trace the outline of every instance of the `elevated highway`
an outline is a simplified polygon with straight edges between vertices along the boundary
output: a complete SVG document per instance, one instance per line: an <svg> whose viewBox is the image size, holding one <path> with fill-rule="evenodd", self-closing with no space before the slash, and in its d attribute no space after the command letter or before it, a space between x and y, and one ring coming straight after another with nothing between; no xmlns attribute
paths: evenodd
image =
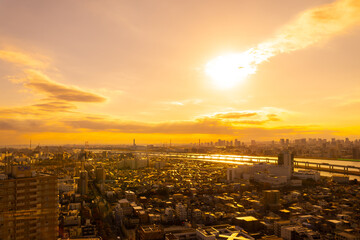
<svg viewBox="0 0 360 240"><path fill-rule="evenodd" d="M275 157L244 156L238 155L207 154L187 153L160 153L154 152L148 153L142 152L138 152L138 154L151 156L155 156L173 159L179 159L194 160L214 162L243 165L246 164L255 164L262 163L273 164L277 164L277 158ZM315 170L320 171L347 175L360 176L360 167L356 166L325 163L319 162L313 162L294 159L294 168Z"/></svg>

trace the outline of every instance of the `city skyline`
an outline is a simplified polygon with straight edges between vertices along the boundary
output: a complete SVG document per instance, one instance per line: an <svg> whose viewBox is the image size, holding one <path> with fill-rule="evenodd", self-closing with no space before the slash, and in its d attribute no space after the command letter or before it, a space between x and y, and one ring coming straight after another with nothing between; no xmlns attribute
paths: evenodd
<svg viewBox="0 0 360 240"><path fill-rule="evenodd" d="M1 72L0 145L27 144L31 138L34 144L80 144L86 141L95 144L130 144L135 137L139 143L162 143L172 139L173 143L184 143L222 139L254 140L262 141L303 138L343 138L357 139L360 135L359 88L360 64L356 59L360 52L360 18L357 14L360 10L360 4L354 0L309 0L296 2L281 0L274 2L264 1L205 1L179 2L159 1L149 2L127 1L92 2L56 1L6 1L1 1L0 16L0 66Z"/></svg>

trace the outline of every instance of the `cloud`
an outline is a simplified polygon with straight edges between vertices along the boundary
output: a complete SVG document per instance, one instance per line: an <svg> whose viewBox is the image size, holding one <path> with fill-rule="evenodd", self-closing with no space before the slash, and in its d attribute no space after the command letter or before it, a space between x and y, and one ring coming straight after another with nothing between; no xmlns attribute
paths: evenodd
<svg viewBox="0 0 360 240"><path fill-rule="evenodd" d="M245 120L237 121L233 121L232 124L243 125L262 125L271 121L272 120L266 119L264 120Z"/></svg>
<svg viewBox="0 0 360 240"><path fill-rule="evenodd" d="M89 134L153 134L178 135L186 135L190 137L193 134L211 135L216 136L220 135L235 136L250 139L273 139L277 137L297 137L327 135L335 134L336 131L328 130L314 126L284 126L278 127L270 125L264 125L269 122L277 120L277 114L267 114L265 119L261 118L257 119L237 119L231 122L220 119L208 117L203 117L190 121L174 121L153 123L130 121L123 121L105 116L95 115L87 115L75 112L70 112L70 114L55 115L51 115L46 112L51 110L54 106L45 104L40 106L30 106L36 108L40 108L45 107L44 111L40 110L42 114L36 119L37 116L29 115L30 116L22 115L21 119L17 116L6 116L0 111L2 118L0 118L0 131L6 131L11 133L26 134L52 133L59 134L54 136L61 136L61 134L80 134L84 135ZM57 103L54 104L57 109Z"/></svg>
<svg viewBox="0 0 360 240"><path fill-rule="evenodd" d="M213 116L214 118L223 119L231 119L246 118L251 117L258 116L258 113L254 112L229 112L225 113L220 113L216 114Z"/></svg>
<svg viewBox="0 0 360 240"><path fill-rule="evenodd" d="M208 63L205 71L211 76L217 78L221 79L225 76L232 76L232 81L228 83L232 85L250 75L256 73L257 69L257 65L281 53L288 53L294 51L303 49L317 43L323 42L335 36L342 34L350 28L360 24L360 0L338 0L333 3L307 10L301 13L292 21L280 29L276 35L272 38L259 44L255 47L241 53L235 53L217 57Z"/></svg>
<svg viewBox="0 0 360 240"><path fill-rule="evenodd" d="M27 106L10 108L1 108L0 111L0 115L5 118L7 118L13 116L28 117L32 117L47 116L59 113L73 113L72 111L76 109L77 109L77 107L71 103L65 102L47 101L47 100L40 103L35 104Z"/></svg>
<svg viewBox="0 0 360 240"><path fill-rule="evenodd" d="M175 101L171 102L168 104L180 106L184 106L184 103Z"/></svg>
<svg viewBox="0 0 360 240"><path fill-rule="evenodd" d="M178 106L192 105L196 105L201 103L204 101L201 99L186 99L184 100L178 101L162 102L164 104L168 104Z"/></svg>
<svg viewBox="0 0 360 240"><path fill-rule="evenodd" d="M300 125L302 126L292 126L270 127L249 127L240 129L237 134L238 136L250 139L267 139L272 140L276 138L287 138L296 137L300 138L304 137L321 136L334 136L338 131L333 129L319 128L318 126Z"/></svg>
<svg viewBox="0 0 360 240"><path fill-rule="evenodd" d="M131 122L127 122L104 118L83 118L85 119L66 120L62 122L64 126L75 131L100 132L120 133L145 134L194 134L217 135L223 135L247 137L260 139L261 138L266 138L283 137L292 135L301 136L309 135L330 134L335 131L320 129L315 126L294 126L272 127L273 126L264 127L262 121L246 122L247 124L239 125L208 118L198 119L191 121L177 121L157 123Z"/></svg>
<svg viewBox="0 0 360 240"><path fill-rule="evenodd" d="M119 120L104 117L102 118L83 118L67 120L63 121L65 125L75 129L83 129L93 131L105 131L129 133L154 133L177 134L236 134L241 129L250 125L263 125L267 123L280 120L279 115L275 113L271 113L267 112L272 108L267 108L266 110L250 111L224 112L206 116L200 116L194 120L184 121L174 121L155 123L151 123L128 121L127 122Z"/></svg>
<svg viewBox="0 0 360 240"><path fill-rule="evenodd" d="M20 133L26 133L32 132L30 133L49 132L67 132L67 129L63 126L57 122L49 121L50 120L28 119L16 119L13 118L9 119L0 119L0 130L4 131L14 131Z"/></svg>
<svg viewBox="0 0 360 240"><path fill-rule="evenodd" d="M281 120L278 115L273 113L274 114L268 114L267 117L269 121L280 121Z"/></svg>
<svg viewBox="0 0 360 240"><path fill-rule="evenodd" d="M84 120L78 119L80 120L72 120L64 121L64 124L75 129L85 129L93 131L108 131L112 132L133 133L146 133L181 134L230 134L234 131L230 128L232 127L217 121L206 119L200 119L193 121L178 121L158 123L130 122L125 122L121 121L104 119L98 120L92 120L88 119Z"/></svg>
<svg viewBox="0 0 360 240"><path fill-rule="evenodd" d="M5 61L8 62L27 67L36 68L45 68L48 64L45 62L34 58L28 55L21 52L16 51L12 51L0 50L0 59Z"/></svg>
<svg viewBox="0 0 360 240"><path fill-rule="evenodd" d="M38 93L45 94L48 98L53 99L72 102L103 102L107 100L104 97L93 93L82 90L72 86L67 86L56 82L52 80L47 76L39 71L31 70L26 70L27 78L25 81L24 86Z"/></svg>
<svg viewBox="0 0 360 240"><path fill-rule="evenodd" d="M39 110L47 112L67 112L70 110L76 109L76 106L67 102L57 102L54 101L50 102L40 103L32 105L32 107L36 108Z"/></svg>
<svg viewBox="0 0 360 240"><path fill-rule="evenodd" d="M283 27L275 38L269 41L259 45L259 49L267 49L271 51L273 55L283 52L289 52L304 48L337 35L343 33L348 29L356 25L360 24L360 2L357 0L339 0L332 3L304 11L293 21Z"/></svg>
<svg viewBox="0 0 360 240"><path fill-rule="evenodd" d="M251 111L236 111L217 113L209 116L205 116L205 118L212 119L219 121L225 122L234 125L262 125L267 123L281 120L280 116L284 114L286 111L282 109L265 107L259 110Z"/></svg>
<svg viewBox="0 0 360 240"><path fill-rule="evenodd" d="M86 91L73 86L67 86L63 84L58 83L47 76L44 72L39 70L40 69L45 68L49 65L47 63L38 59L34 58L28 54L23 53L19 51L12 51L0 50L0 59L23 67L23 70L26 75L26 79L22 79L11 77L11 81L15 83L23 83L25 87L29 88L35 92L40 93L45 95L52 100L56 100L72 102L102 102L106 101L106 98L97 94ZM111 91L119 95L120 91ZM105 91L104 88L100 90Z"/></svg>

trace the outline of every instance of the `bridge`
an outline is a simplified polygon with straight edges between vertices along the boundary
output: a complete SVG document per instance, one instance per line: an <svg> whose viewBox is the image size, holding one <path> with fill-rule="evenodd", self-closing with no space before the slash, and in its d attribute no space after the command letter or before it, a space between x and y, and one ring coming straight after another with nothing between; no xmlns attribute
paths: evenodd
<svg viewBox="0 0 360 240"><path fill-rule="evenodd" d="M181 159L194 160L214 162L223 163L243 165L246 164L255 164L262 163L273 164L277 164L277 157L266 157L250 156L232 155L210 154L184 153L167 153L147 152L149 153L141 152L136 152L141 155L155 156L173 159ZM333 164L317 162L312 162L300 160L293 160L294 168L314 170L333 173L348 175L356 176L360 176L360 167L354 166Z"/></svg>

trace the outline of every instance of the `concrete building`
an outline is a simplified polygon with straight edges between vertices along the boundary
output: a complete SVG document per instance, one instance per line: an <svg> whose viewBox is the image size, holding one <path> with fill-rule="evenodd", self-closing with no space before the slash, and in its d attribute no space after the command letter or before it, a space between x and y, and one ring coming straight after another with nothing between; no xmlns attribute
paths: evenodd
<svg viewBox="0 0 360 240"><path fill-rule="evenodd" d="M296 178L303 180L308 179L312 179L316 181L320 180L320 173L316 171L310 170L299 170L295 172L293 172L293 177Z"/></svg>
<svg viewBox="0 0 360 240"><path fill-rule="evenodd" d="M240 227L244 229L246 231L252 233L258 232L262 227L259 220L256 218L252 216L245 216L243 217L236 217L234 220L235 225Z"/></svg>
<svg viewBox="0 0 360 240"><path fill-rule="evenodd" d="M244 179L247 180L252 179L258 182L269 184L272 186L281 186L287 184L290 180L292 176L294 167L293 162L294 155L287 151L285 151L278 155L278 164L274 165L262 163L251 165L240 165L236 168L229 168L227 171L227 181L236 181L240 179Z"/></svg>
<svg viewBox="0 0 360 240"><path fill-rule="evenodd" d="M281 206L280 201L280 191L278 190L267 190L263 191L263 201L264 205L268 208L278 208Z"/></svg>
<svg viewBox="0 0 360 240"><path fill-rule="evenodd" d="M360 236L359 234L355 234L344 232L335 232L335 239L338 240L360 240Z"/></svg>
<svg viewBox="0 0 360 240"><path fill-rule="evenodd" d="M81 195L85 195L88 194L88 172L85 170L81 171L80 172L80 178L78 184L78 190Z"/></svg>
<svg viewBox="0 0 360 240"><path fill-rule="evenodd" d="M245 232L233 226L226 224L222 225L209 226L196 229L196 238L199 240L250 240L254 240L254 238L253 238Z"/></svg>
<svg viewBox="0 0 360 240"><path fill-rule="evenodd" d="M136 234L136 239L139 240L161 240L165 239L165 233L163 227L162 227L159 225L150 225L146 226L141 226L137 229Z"/></svg>
<svg viewBox="0 0 360 240"><path fill-rule="evenodd" d="M281 228L281 237L285 240L301 239L305 239L314 240L321 239L319 234L310 229L300 226L285 226Z"/></svg>
<svg viewBox="0 0 360 240"><path fill-rule="evenodd" d="M101 166L100 166L96 168L95 171L96 182L100 184L103 184L105 181L106 176L105 169Z"/></svg>
<svg viewBox="0 0 360 240"><path fill-rule="evenodd" d="M136 200L136 195L133 191L127 190L129 191L125 191L125 198L130 202L135 202Z"/></svg>
<svg viewBox="0 0 360 240"><path fill-rule="evenodd" d="M56 176L41 175L37 175L29 169L31 167L19 166L12 166L12 167L7 179L0 180L0 239L6 240L19 239L56 239L58 235L58 182Z"/></svg>
<svg viewBox="0 0 360 240"><path fill-rule="evenodd" d="M332 175L332 180L333 182L342 183L349 183L349 176L343 175L334 174L336 175Z"/></svg>
<svg viewBox="0 0 360 240"><path fill-rule="evenodd" d="M176 214L180 221L183 221L187 219L187 210L186 206L182 205L184 204L178 203L176 206Z"/></svg>

